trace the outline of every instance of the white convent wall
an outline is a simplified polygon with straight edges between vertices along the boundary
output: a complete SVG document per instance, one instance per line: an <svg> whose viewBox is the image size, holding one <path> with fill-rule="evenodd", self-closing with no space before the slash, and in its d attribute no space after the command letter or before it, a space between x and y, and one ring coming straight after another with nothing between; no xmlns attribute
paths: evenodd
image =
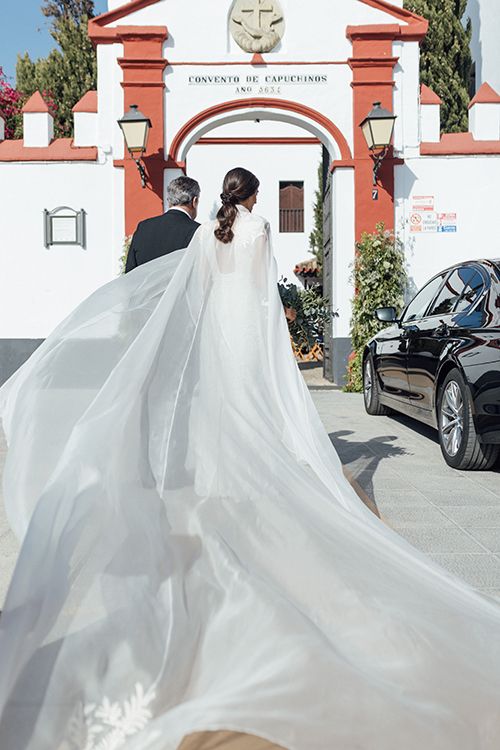
<svg viewBox="0 0 500 750"><path fill-rule="evenodd" d="M396 24L394 16L357 0L312 0L302 3L297 0L279 0L284 14L286 27L283 40L273 51L265 54L266 59L270 60L277 55L286 60L331 60L333 51L340 60L350 56L352 47L345 33L347 25L374 24ZM161 0L156 3L130 14L118 23L146 25L166 25L171 33L167 44L166 57L173 61L192 59L209 61L239 59L244 55L232 38L228 28L228 20L233 0L218 0L214 3L203 0L192 0L186 13L186 0ZM398 8L403 4L399 1L390 3Z"/></svg>
<svg viewBox="0 0 500 750"><path fill-rule="evenodd" d="M173 139L181 128L198 113L224 102L257 98L270 98L295 102L310 108L331 120L341 132L352 150L353 143L351 69L346 65L327 65L254 67L249 65L212 67L192 65L167 67L165 76L166 88L166 103L165 141L169 150ZM275 84L265 82L269 80L288 80L291 76L307 76L310 83L295 83ZM284 110L281 117L285 121L295 115ZM260 82L246 86L247 77L255 78ZM331 158L341 158L339 150ZM220 80L228 83L216 83ZM264 111L263 118L268 116Z"/></svg>
<svg viewBox="0 0 500 750"><path fill-rule="evenodd" d="M485 82L489 83L496 91L500 92L500 5L499 0L469 0L464 19L470 18L472 22L472 30L471 51L473 59L476 63L476 88L478 88Z"/></svg>
<svg viewBox="0 0 500 750"><path fill-rule="evenodd" d="M299 102L314 109L330 119L340 130L352 149L353 140L351 70L346 62L352 55L352 45L346 34L346 26L364 24L396 24L394 16L357 0L343 0L334 4L329 0L311 0L306 6L293 0L280 0L284 12L286 27L283 41L263 58L272 65L256 66L250 64L251 55L242 51L230 36L228 20L233 0L220 0L216 3L193 0L187 14L185 0L161 0L129 15L117 23L131 25L166 25L170 33L164 48L164 55L171 64L165 70L166 98L165 142L167 153L174 137L182 126L201 110L229 100L270 97ZM402 68L407 79L411 77L405 98L410 122L414 120L418 79L418 54L412 49L409 55L403 55L404 45L399 43L393 53L401 57ZM99 54L103 94L106 87L108 100L111 95L109 88L113 85L113 100L119 101L122 90L111 69L120 53L110 49ZM307 82L291 81L286 77L298 75L321 78ZM400 97L396 100L399 128L404 118ZM394 0L391 5L402 7L402 0ZM416 43L409 42L410 47L417 47ZM208 76L212 78L208 82L202 80ZM415 139L409 132L412 145ZM240 65L245 59L249 65Z"/></svg>
<svg viewBox="0 0 500 750"><path fill-rule="evenodd" d="M123 192L122 178L112 174L123 170L114 170L109 162L101 165L94 163L0 163L0 203L2 215L2 266L5 272L0 275L0 338L43 338L81 301L96 289L117 275L123 234L123 220L116 216L122 211L118 198ZM68 206L76 210L84 209L86 213L86 248L74 245L44 246L43 209L52 210L59 206Z"/></svg>
<svg viewBox="0 0 500 750"><path fill-rule="evenodd" d="M279 273L294 283L300 284L293 273L294 266L299 262L311 257L309 250L309 235L313 228L314 220L313 214L314 194L318 184L317 174L322 154L321 145L194 145L188 153L187 174L200 182L202 189L198 221L204 221L214 218L219 205L223 177L229 169L239 166L249 169L259 177L261 183L255 212L265 217L271 225L275 255L277 259ZM304 181L304 233L279 233L279 181ZM218 130L212 134L219 136Z"/></svg>
<svg viewBox="0 0 500 750"><path fill-rule="evenodd" d="M418 289L437 272L462 260L500 257L500 239L495 227L498 216L498 198L500 182L500 156L454 157L434 157L407 160L406 164L395 168L396 214L396 230L405 245L411 284ZM457 214L457 231L453 233L431 233L419 234L410 232L410 220L414 196L433 196L436 212Z"/></svg>

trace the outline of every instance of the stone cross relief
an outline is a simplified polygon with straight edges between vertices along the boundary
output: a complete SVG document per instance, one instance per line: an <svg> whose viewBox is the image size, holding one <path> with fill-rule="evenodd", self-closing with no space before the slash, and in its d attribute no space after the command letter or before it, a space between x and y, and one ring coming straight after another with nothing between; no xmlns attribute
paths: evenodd
<svg viewBox="0 0 500 750"><path fill-rule="evenodd" d="M243 50L250 52L267 52L273 49L282 38L284 29L284 17L280 7L276 0L236 0L231 17L233 38Z"/></svg>

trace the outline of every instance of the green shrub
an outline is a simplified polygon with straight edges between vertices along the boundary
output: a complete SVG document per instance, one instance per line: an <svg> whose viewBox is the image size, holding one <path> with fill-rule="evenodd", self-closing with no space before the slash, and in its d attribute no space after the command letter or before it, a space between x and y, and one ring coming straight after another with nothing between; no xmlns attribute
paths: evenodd
<svg viewBox="0 0 500 750"><path fill-rule="evenodd" d="M124 238L123 244L122 249L123 247L123 251L118 261L119 265L119 276L125 273L126 264L128 255L130 249L132 238L132 234Z"/></svg>
<svg viewBox="0 0 500 750"><path fill-rule="evenodd" d="M332 314L325 299L313 289L303 289L292 283L288 283L287 278L281 278L278 284L278 288L283 306L287 315L290 333L293 341L300 350L310 351L316 343L323 346L323 337L326 324ZM293 311L292 315L286 311Z"/></svg>
<svg viewBox="0 0 500 750"><path fill-rule="evenodd" d="M352 279L355 291L352 307L351 330L352 346L353 350L349 359L345 390L351 392L360 392L362 388L362 355L367 341L386 325L374 318L374 310L379 307L394 306L399 312L404 304L404 294L407 284L407 278L403 246L393 232L386 230L383 223L378 223L374 233L363 233L360 241L356 243L356 254L353 266Z"/></svg>

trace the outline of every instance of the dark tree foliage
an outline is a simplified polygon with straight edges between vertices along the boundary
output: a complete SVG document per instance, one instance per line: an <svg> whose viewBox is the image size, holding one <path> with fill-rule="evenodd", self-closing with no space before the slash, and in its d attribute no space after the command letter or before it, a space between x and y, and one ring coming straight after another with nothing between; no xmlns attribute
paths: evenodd
<svg viewBox="0 0 500 750"><path fill-rule="evenodd" d="M71 18L78 24L83 17L92 18L94 15L94 0L45 0L42 10L44 16L57 20L65 18Z"/></svg>
<svg viewBox="0 0 500 750"><path fill-rule="evenodd" d="M94 0L45 0L41 10L50 21L50 32L58 47L50 52L47 57L32 61L28 53L18 56L16 71L16 80L17 88L27 99L34 91L39 90L47 101L55 119L55 135L65 137L73 135L73 125L72 108L87 91L96 88L97 78L97 68L96 55L87 32L88 20L94 16Z"/></svg>
<svg viewBox="0 0 500 750"><path fill-rule="evenodd" d="M441 110L441 132L460 132L468 130L468 122L467 109L469 101L469 84L472 66L470 49L471 29L470 18L464 26L463 20L468 0L405 0L404 7L427 19L429 23L429 31L422 43L420 69L422 82L430 87L444 101Z"/></svg>
<svg viewBox="0 0 500 750"><path fill-rule="evenodd" d="M324 248L323 235L323 166L320 162L318 169L318 186L315 192L314 211L314 227L309 236L309 242L310 250L317 260L319 269L322 271L323 263L323 252Z"/></svg>

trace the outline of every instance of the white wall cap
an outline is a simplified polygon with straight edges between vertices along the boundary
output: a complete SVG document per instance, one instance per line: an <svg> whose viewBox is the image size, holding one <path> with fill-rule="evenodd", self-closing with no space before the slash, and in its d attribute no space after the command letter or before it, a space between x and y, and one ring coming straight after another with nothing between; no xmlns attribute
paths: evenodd
<svg viewBox="0 0 500 750"><path fill-rule="evenodd" d="M24 146L29 147L47 147L53 138L54 131L53 126L53 118L45 101L37 90L29 99L24 106L22 110L23 116L23 138Z"/></svg>
<svg viewBox="0 0 500 750"><path fill-rule="evenodd" d="M74 134L73 145L77 147L97 146L97 135L98 117L96 113L84 112L75 112L73 116L74 118Z"/></svg>

